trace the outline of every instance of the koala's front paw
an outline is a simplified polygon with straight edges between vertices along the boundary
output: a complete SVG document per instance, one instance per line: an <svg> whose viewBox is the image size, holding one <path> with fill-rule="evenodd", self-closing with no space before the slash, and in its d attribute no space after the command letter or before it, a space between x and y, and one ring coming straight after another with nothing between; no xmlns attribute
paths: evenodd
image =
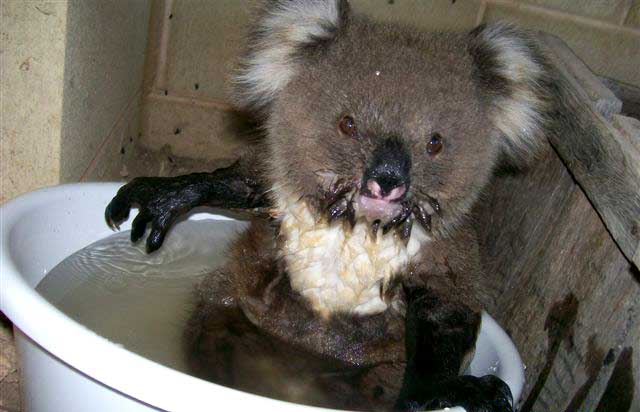
<svg viewBox="0 0 640 412"><path fill-rule="evenodd" d="M105 209L105 220L112 229L119 229L119 224L128 219L131 208L137 205L140 211L132 223L131 241L136 242L142 238L149 223L151 224L151 231L146 243L147 252L151 253L161 247L168 230L178 216L198 203L197 191L187 190L188 183L179 177L173 178L139 177L119 189L116 195Z"/></svg>
<svg viewBox="0 0 640 412"><path fill-rule="evenodd" d="M424 411L461 406L468 412L513 412L513 399L510 389L506 383L496 376L488 375L482 377L466 376L458 377L444 383L435 389L432 396L425 402L409 399L405 404L406 410Z"/></svg>

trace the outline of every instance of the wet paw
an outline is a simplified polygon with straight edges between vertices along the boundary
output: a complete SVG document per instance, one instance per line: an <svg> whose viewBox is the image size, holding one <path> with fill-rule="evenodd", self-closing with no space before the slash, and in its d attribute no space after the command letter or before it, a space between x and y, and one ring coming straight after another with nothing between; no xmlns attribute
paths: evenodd
<svg viewBox="0 0 640 412"><path fill-rule="evenodd" d="M420 410L428 410L459 406L464 408L468 412L513 412L513 399L510 389L506 383L496 376L491 375L487 375L482 377L466 376L460 376L442 385L437 391L437 395L424 403L420 403ZM415 406L417 402L409 402Z"/></svg>
<svg viewBox="0 0 640 412"><path fill-rule="evenodd" d="M167 178L141 177L133 180L121 188L105 209L105 219L108 226L114 230L119 229L120 224L129 218L131 209L137 206L140 211L132 223L131 238L132 242L137 242L144 236L147 226L151 224L151 230L146 242L146 251L150 253L160 248L169 229L177 216L198 203L193 193L185 194L188 185L179 178Z"/></svg>

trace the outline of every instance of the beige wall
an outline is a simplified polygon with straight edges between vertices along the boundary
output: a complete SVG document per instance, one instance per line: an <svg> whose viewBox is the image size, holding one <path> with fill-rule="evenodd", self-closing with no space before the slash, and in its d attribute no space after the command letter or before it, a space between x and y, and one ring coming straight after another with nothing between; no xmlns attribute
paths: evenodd
<svg viewBox="0 0 640 412"><path fill-rule="evenodd" d="M94 0L46 1L3 0L1 6L2 43L1 47L2 83L0 131L1 171L0 203L35 188L56 184L113 175L114 159L129 136L137 133L137 117L147 40L150 0Z"/></svg>
<svg viewBox="0 0 640 412"><path fill-rule="evenodd" d="M481 21L510 20L522 27L550 32L563 39L584 62L597 74L613 78L640 87L640 23L637 16L629 11L637 10L640 5L640 0L531 0L529 1L488 1L481 17Z"/></svg>
<svg viewBox="0 0 640 412"><path fill-rule="evenodd" d="M61 155L60 180L66 182L98 178L105 175L114 176L110 166L116 166L120 150L137 132L139 107L146 50L150 5L150 0L73 0L68 3L63 102L63 117L60 150Z"/></svg>
<svg viewBox="0 0 640 412"><path fill-rule="evenodd" d="M30 189L57 183L60 169L60 140L61 136L63 83L67 5L63 3L4 1L0 5L1 20L0 57L1 61L0 128L0 201L4 201Z"/></svg>
<svg viewBox="0 0 640 412"><path fill-rule="evenodd" d="M226 78L240 50L249 19L248 9L253 0L77 0L48 2L4 0L2 4L2 60L1 179L0 202L37 187L68 181L114 179L122 166L121 151L137 141L140 124L140 142L148 148L170 150L174 155L201 159L231 159L243 143L237 132L236 120L225 98ZM563 38L596 73L640 86L640 0L352 0L353 9L385 20L402 22L422 28L467 30L483 22L505 19L529 28L546 30Z"/></svg>

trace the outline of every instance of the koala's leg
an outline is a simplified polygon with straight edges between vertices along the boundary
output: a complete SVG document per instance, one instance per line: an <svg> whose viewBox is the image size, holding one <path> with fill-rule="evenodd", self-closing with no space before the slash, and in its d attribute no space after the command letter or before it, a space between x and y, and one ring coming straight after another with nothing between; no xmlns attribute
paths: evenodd
<svg viewBox="0 0 640 412"><path fill-rule="evenodd" d="M151 252L156 250L162 245L165 235L177 217L198 206L207 206L237 209L248 209L263 208L268 206L265 186L262 179L262 173L256 150L253 150L231 166L208 173L196 173L173 177L137 177L121 188L106 208L105 219L110 227L117 228L120 223L129 217L130 209L137 204L139 213L132 223L131 241L136 242L144 235L147 225L151 223L151 231L147 241L147 251Z"/></svg>
<svg viewBox="0 0 640 412"><path fill-rule="evenodd" d="M407 354L407 365L402 389L396 406L397 410L430 410L448 407L462 406L469 412L512 412L512 397L509 387L501 380L494 376L475 377L458 375L467 357L473 354L475 344L481 321L481 314L441 293L425 288L405 289L407 304L405 342Z"/></svg>

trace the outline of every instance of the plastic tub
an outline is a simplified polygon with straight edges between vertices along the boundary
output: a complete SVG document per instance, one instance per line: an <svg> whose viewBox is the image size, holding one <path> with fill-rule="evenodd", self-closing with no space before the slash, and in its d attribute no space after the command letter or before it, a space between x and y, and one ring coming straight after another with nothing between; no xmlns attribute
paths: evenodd
<svg viewBox="0 0 640 412"><path fill-rule="evenodd" d="M121 184L117 183L85 183L53 187L26 194L7 203L0 209L1 225L0 309L13 321L21 371L23 407L25 412L113 412L172 411L251 410L287 412L323 410L257 396L201 380L149 360L108 341L65 315L40 296L34 288L49 270L75 251L113 233L104 223L103 210ZM515 400L519 399L524 380L523 367L516 349L506 334L488 315L484 315L476 353L470 368L473 374L483 375L491 371L509 384ZM227 217L201 213L193 215L189 219L228 219ZM123 230L130 229L130 221L122 225Z"/></svg>

